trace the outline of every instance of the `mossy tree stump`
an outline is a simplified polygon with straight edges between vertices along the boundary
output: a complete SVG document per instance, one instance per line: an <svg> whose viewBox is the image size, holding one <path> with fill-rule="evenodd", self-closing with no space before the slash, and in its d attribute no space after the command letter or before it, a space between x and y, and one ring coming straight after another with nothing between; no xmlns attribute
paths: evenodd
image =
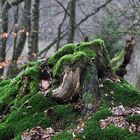
<svg viewBox="0 0 140 140"><path fill-rule="evenodd" d="M92 110L97 102L98 95L98 78L103 78L106 74L106 73L111 71L109 57L104 44L104 40L97 39L96 40L89 42L82 42L79 44L68 44L63 47L58 51L49 59L48 64L53 67L53 74L54 78L57 77L64 80L60 81L60 86L52 91L52 97L58 100L62 101L71 100L76 94L82 95L82 97L85 103L86 110ZM60 77L62 76L63 78Z"/></svg>

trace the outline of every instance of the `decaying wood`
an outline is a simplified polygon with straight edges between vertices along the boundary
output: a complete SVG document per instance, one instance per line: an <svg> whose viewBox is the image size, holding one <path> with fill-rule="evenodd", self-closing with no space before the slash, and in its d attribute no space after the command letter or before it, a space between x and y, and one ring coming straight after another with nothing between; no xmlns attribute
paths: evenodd
<svg viewBox="0 0 140 140"><path fill-rule="evenodd" d="M77 67L74 69L72 69L68 66L67 66L64 71L65 74L64 75L63 80L61 84L58 88L53 91L52 96L52 97L57 99L60 100L64 101L69 99L73 97L73 96L79 92L80 86L80 75L81 71L79 67Z"/></svg>
<svg viewBox="0 0 140 140"><path fill-rule="evenodd" d="M96 45L98 46L91 46L91 49L93 49L97 55L97 57L93 59L89 60L91 61L86 63L82 65L82 68L78 62L73 66L69 65L66 66L66 65L63 66L64 72L63 80L60 86L52 92L52 97L58 100L64 101L72 99L73 96L78 94L78 93L82 94L83 97L84 93L85 93L89 94L87 98L91 97L89 102L85 103L86 105L86 110L91 110L95 107L92 107L96 104L98 93L98 78L100 78L104 77L106 72L111 70L110 69L109 67L110 61L108 57L107 59L108 55L107 52L104 47L105 46ZM86 80L86 78L89 73L90 73L91 77L89 81ZM79 89L81 89L80 93L79 90ZM96 62L95 60L96 58Z"/></svg>
<svg viewBox="0 0 140 140"><path fill-rule="evenodd" d="M94 110L96 107L97 102L98 100L99 92L99 88L98 77L97 68L95 64L97 63L94 61L89 65L91 66L86 67L83 74L81 75L82 77L82 91L83 99L85 103L85 113L87 113Z"/></svg>
<svg viewBox="0 0 140 140"><path fill-rule="evenodd" d="M119 67L117 71L116 72L117 75L121 77L123 77L127 72L126 66L130 63L130 61L132 54L134 50L135 44L136 46L136 41L134 37L131 37L131 39L126 41L126 44L124 50L125 48L125 54L124 59L122 63Z"/></svg>

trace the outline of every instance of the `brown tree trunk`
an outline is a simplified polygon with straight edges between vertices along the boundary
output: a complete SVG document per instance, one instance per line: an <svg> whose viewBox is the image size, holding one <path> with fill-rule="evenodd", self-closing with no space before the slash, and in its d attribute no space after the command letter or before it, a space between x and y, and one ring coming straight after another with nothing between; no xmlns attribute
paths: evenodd
<svg viewBox="0 0 140 140"><path fill-rule="evenodd" d="M33 16L32 14L31 28L31 32L29 38L29 48L28 46L29 50L28 55L29 56L29 60L31 60L35 59L36 56L38 52L38 37L39 23L39 8L40 0L34 0L34 2L32 12Z"/></svg>
<svg viewBox="0 0 140 140"><path fill-rule="evenodd" d="M21 54L25 44L26 40L26 34L30 32L30 14L31 4L31 0L25 0L24 3L24 7L22 21L21 25L20 34L16 47L16 49L14 51L13 55L13 59L11 60L16 61L17 61Z"/></svg>
<svg viewBox="0 0 140 140"><path fill-rule="evenodd" d="M75 30L75 25L76 11L76 0L72 0L70 1L69 10L69 17L70 15L69 19L70 17L69 22L69 27L68 38L67 43L73 43L74 42Z"/></svg>
<svg viewBox="0 0 140 140"><path fill-rule="evenodd" d="M27 32L28 34L30 31L30 14L31 4L31 0L25 0L24 3L23 15L21 23L21 28L19 32L20 33L18 37L17 36L16 44L14 44L14 51L13 53L11 65L9 67L8 71L8 75L13 75L18 73L19 71L17 65L17 61L18 59L21 55L25 45L26 39Z"/></svg>

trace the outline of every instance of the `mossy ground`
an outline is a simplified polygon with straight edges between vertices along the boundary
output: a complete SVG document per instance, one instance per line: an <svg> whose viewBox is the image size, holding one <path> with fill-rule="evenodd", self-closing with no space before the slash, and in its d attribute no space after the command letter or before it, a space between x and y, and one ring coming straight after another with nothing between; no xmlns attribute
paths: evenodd
<svg viewBox="0 0 140 140"><path fill-rule="evenodd" d="M84 117L83 115L75 111L74 110L74 106L72 103L60 104L57 103L49 97L45 97L39 92L38 85L38 81L36 81L38 76L37 70L35 74L34 72L34 77L29 84L30 87L28 91L25 95L17 94L19 90L19 85L21 88L21 83L19 82L20 78L10 81L5 81L2 83L0 83L4 87L10 89L9 93L7 92L1 92L0 101L0 105L1 107L4 103L13 107L0 122L0 140L6 140L14 138L17 140L21 140L21 135L26 129L34 127L40 126L44 128L49 127L58 127L58 129L61 129L61 132L54 136L52 140L72 140L73 136L71 128L76 127L76 121L80 116L85 122L84 133L76 135L76 138L83 140L92 140L90 139L97 140L140 140L140 135L135 133L131 133L125 129L118 128L112 125L105 129L101 129L99 120L104 119L112 115L109 109L112 106L111 101L114 101L114 106L121 105L134 107L140 104L140 96L139 92L135 90L132 86L125 82L119 83L110 82L110 81L105 82L103 91L106 96L103 96L101 105L98 111L91 116L91 118ZM139 123L140 117L136 115L137 116L126 116L126 120L130 122ZM52 107L53 107L55 111L54 115L50 117L45 115L44 111ZM13 85L16 88L13 90ZM114 91L112 96L111 91ZM16 94L16 97L11 95ZM4 86L3 84L7 84ZM11 86L12 88L8 88Z"/></svg>
<svg viewBox="0 0 140 140"><path fill-rule="evenodd" d="M0 121L0 140L9 140L13 139L20 140L23 132L28 129L35 127L40 126L44 128L49 127L55 127L62 130L58 134L53 137L53 140L72 140L73 136L71 128L76 127L76 119L81 118L85 121L84 132L81 134L76 134L76 138L78 138L81 140L140 140L140 135L137 133L130 133L127 129L123 129L116 127L112 125L105 129L101 129L99 120L104 119L112 115L110 109L113 106L123 105L132 107L140 105L140 93L134 89L134 88L124 81L120 83L116 83L109 81L105 81L103 89L103 93L100 106L97 112L89 117L85 117L82 113L79 113L74 110L74 104L70 103L60 104L51 99L50 96L45 97L40 93L39 88L39 77L40 65L41 61L34 63L29 63L24 71L14 79L6 80L0 83L0 115L2 115L2 119ZM79 60L83 55L90 58L95 56L94 52L90 53L90 49L84 49L92 45L104 45L102 40L94 41L86 44L82 42L76 49L74 45L68 45L60 50L50 59L49 63L53 65L57 62L56 70L61 68L60 59L63 64L63 56L67 56L71 58L68 60L72 63ZM126 118L129 122L139 123L140 117L136 115L132 117L128 115ZM54 114L50 116L45 114L44 111L50 108L54 108ZM75 55L75 57L70 57L73 56Z"/></svg>
<svg viewBox="0 0 140 140"><path fill-rule="evenodd" d="M40 126L44 128L53 126L53 127L58 125L60 128L58 129L64 129L73 125L77 117L79 117L79 114L73 110L74 106L71 104L67 104L61 105L55 102L49 96L45 97L40 93L39 88L39 75L40 67L38 63L30 65L30 63L25 70L20 76L15 79L7 80L0 83L0 114L4 116L2 118L0 121L0 140L10 140L14 138L18 140L22 139L21 138L21 134L26 130L35 127ZM55 115L50 117L50 116L45 115L44 111L52 107L53 107L55 111ZM28 83L24 83L23 80L24 82L25 76L26 78ZM9 110L4 114L5 111L9 106Z"/></svg>
<svg viewBox="0 0 140 140"><path fill-rule="evenodd" d="M114 126L115 125L110 125L109 127L105 129L101 129L100 124L100 120L105 119L110 116L112 116L112 114L110 110L111 107L121 105L128 106L132 107L137 106L140 104L140 93L137 91L130 85L126 82L125 81L121 83L116 83L108 81L106 82L105 82L103 91L105 96L102 97L102 99L100 107L98 111L92 115L90 119L84 119L86 120L85 123L84 132L85 133L76 135L76 138L78 138L81 140L139 140L140 138L140 134L136 133L131 133L126 129L119 128ZM54 140L58 140L62 139L66 140L70 140L73 138L72 133L71 131L65 131L59 134L54 137ZM135 116L129 115L127 117L126 115L126 120L131 123L135 123L135 124L139 123L140 117L139 115L133 115ZM113 90L113 95L111 94L112 92ZM113 106L112 104L113 101Z"/></svg>

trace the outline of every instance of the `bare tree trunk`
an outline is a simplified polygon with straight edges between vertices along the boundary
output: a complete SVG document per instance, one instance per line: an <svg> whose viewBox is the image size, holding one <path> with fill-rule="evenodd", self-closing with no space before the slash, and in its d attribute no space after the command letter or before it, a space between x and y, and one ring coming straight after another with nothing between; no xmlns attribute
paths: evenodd
<svg viewBox="0 0 140 140"><path fill-rule="evenodd" d="M32 12L33 16L32 14L31 30L30 36L29 39L29 53L28 51L29 60L33 60L36 56L34 55L37 55L38 51L38 37L39 23L39 10L40 0L34 0L34 2Z"/></svg>
<svg viewBox="0 0 140 140"><path fill-rule="evenodd" d="M17 43L16 48L14 51L13 56L13 61L17 61L18 58L21 54L25 44L26 40L26 35L27 31L29 34L30 30L30 14L31 4L31 0L25 0L24 3L24 8L21 26L21 30L19 38Z"/></svg>
<svg viewBox="0 0 140 140"><path fill-rule="evenodd" d="M19 6L17 4L16 9L16 14L14 16L14 26L15 24L14 29L13 31L15 35L14 36L14 50L16 50L17 39L18 27L17 25L18 23L19 10Z"/></svg>
<svg viewBox="0 0 140 140"><path fill-rule="evenodd" d="M76 0L71 0L70 2L69 11L70 15L69 13L70 17L69 22L69 30L67 43L73 43L74 42L75 30L75 24L76 10Z"/></svg>
<svg viewBox="0 0 140 140"><path fill-rule="evenodd" d="M7 41L8 27L8 6L6 6L6 4L5 0L3 0L1 1L2 7L2 29L1 36L2 34L1 38L1 42L0 53L0 62L5 61L6 53L6 47ZM4 68L0 69L0 75L2 75L4 70Z"/></svg>
<svg viewBox="0 0 140 140"><path fill-rule="evenodd" d="M21 55L25 45L26 39L27 32L28 34L30 31L30 14L31 4L31 0L25 0L24 3L23 15L21 23L21 28L19 32L20 32L20 34L18 38L17 36L16 44L14 44L14 50L12 58L12 62L10 66L9 65L8 75L15 74L19 73L18 72L17 61L20 56Z"/></svg>
<svg viewBox="0 0 140 140"><path fill-rule="evenodd" d="M62 31L61 30L61 29L65 20L66 20L67 15L65 11L65 13L62 21L59 25L58 28L58 40L56 46L56 50L57 52L60 46L61 36Z"/></svg>

